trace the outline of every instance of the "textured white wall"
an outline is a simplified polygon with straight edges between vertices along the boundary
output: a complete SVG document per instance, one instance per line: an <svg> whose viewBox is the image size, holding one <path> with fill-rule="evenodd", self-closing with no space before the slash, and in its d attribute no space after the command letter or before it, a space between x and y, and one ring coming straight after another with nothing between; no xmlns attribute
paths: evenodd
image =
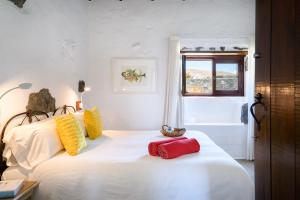
<svg viewBox="0 0 300 200"><path fill-rule="evenodd" d="M157 129L161 126L163 114L166 78L166 69L168 57L168 37L171 35L177 35L182 38L248 38L254 36L254 27L255 21L254 10L255 0L232 0L228 1L220 0L189 0L185 1L177 0L152 1L144 0L108 1L95 0L89 4L90 56L89 61L88 80L93 89L91 93L86 95L90 106L98 105L101 109L106 129ZM125 95L115 94L112 92L111 67L111 59L114 57L155 57L158 61L158 82L157 80L158 90L156 94L142 95Z"/></svg>
<svg viewBox="0 0 300 200"><path fill-rule="evenodd" d="M24 81L34 82L33 88L28 91L15 91L7 96L0 103L2 114L1 122L3 122L7 117L24 109L29 93L45 87L49 88L57 100L57 105L66 104L74 104L76 97L77 83L79 79L85 79L92 88L92 92L86 94L86 106L100 106L106 129L158 129L162 123L165 93L168 40L169 35L177 35L183 38L248 38L254 34L254 0L189 0L184 2L180 0L149 1L145 0L107 1L101 0L89 2L85 0L28 0L23 9L19 9L7 0L0 0L0 93ZM112 57L155 57L158 61L157 93L153 94L133 95L120 95L112 93L111 62Z"/></svg>
<svg viewBox="0 0 300 200"><path fill-rule="evenodd" d="M19 9L12 2L5 0L0 0L0 7L0 94L6 90L17 85L21 82L33 82L33 88L27 91L16 90L6 96L0 101L1 117L0 124L3 124L5 120L13 114L24 111L27 103L28 95L31 92L37 91L42 88L49 88L51 92L57 101L57 106L65 104L75 104L77 87L78 80L86 77L88 42L87 17L87 1L77 0L28 0L23 9Z"/></svg>

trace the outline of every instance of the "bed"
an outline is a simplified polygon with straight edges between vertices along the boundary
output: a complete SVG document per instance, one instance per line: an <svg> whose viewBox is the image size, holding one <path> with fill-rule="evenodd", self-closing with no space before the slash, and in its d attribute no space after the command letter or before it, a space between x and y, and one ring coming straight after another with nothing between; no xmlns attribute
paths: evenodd
<svg viewBox="0 0 300 200"><path fill-rule="evenodd" d="M76 200L87 199L116 200L121 199L136 200L140 199L147 200L183 200L187 199L192 200L196 199L207 200L250 200L254 199L254 186L252 181L243 168L225 152L208 138L204 133L197 131L187 131L185 136L191 138L196 138L199 142L201 146L200 152L183 156L175 159L167 160L149 155L147 147L150 141L160 140L166 138L158 131L122 131L106 130L101 138L92 141L87 139L88 146L77 156L69 156L65 151L61 151L49 159L41 163L32 169L27 170L19 166L9 167L5 170L2 176L2 180L21 179L30 179L39 181L40 185L35 194L34 199L43 200L71 199Z"/></svg>

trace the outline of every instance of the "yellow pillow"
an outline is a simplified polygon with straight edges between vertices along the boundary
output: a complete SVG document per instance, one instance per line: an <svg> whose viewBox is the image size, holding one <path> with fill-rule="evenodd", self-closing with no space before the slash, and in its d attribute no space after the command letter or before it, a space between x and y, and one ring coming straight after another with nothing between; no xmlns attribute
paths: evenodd
<svg viewBox="0 0 300 200"><path fill-rule="evenodd" d="M86 145L85 137L82 129L79 123L76 119L74 115L70 114L68 115L60 116L55 119L56 123L57 131L61 141L64 147L69 154L73 156L78 154Z"/></svg>
<svg viewBox="0 0 300 200"><path fill-rule="evenodd" d="M103 127L102 122L100 116L100 114L97 108L95 107L90 110L85 110L84 113L84 121L85 127L87 131L89 138L93 140L102 135L102 131Z"/></svg>

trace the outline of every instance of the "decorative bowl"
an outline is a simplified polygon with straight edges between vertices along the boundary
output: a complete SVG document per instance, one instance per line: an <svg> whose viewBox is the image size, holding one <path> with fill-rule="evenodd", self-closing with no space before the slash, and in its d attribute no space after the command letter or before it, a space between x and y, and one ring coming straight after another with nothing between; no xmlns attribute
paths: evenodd
<svg viewBox="0 0 300 200"><path fill-rule="evenodd" d="M161 131L160 131L164 136L169 137L179 137L185 134L186 130L185 128L178 128L170 129L172 128L167 125L163 125Z"/></svg>

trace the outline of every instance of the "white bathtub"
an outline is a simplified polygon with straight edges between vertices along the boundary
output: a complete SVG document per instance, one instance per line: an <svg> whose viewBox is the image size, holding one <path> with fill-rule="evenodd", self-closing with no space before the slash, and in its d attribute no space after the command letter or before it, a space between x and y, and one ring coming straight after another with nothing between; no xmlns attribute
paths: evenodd
<svg viewBox="0 0 300 200"><path fill-rule="evenodd" d="M245 159L246 157L246 149L247 129L247 125L246 125L242 123L185 123L184 127L188 129L186 130L198 130L203 132L207 134L216 144L222 148L235 159Z"/></svg>
<svg viewBox="0 0 300 200"><path fill-rule="evenodd" d="M218 145L222 148L234 158L238 159L242 159L246 158L246 153L247 125L240 122L241 110L241 106L248 100L244 97L188 97L183 99L183 107L184 127L190 130L198 130L204 132Z"/></svg>

